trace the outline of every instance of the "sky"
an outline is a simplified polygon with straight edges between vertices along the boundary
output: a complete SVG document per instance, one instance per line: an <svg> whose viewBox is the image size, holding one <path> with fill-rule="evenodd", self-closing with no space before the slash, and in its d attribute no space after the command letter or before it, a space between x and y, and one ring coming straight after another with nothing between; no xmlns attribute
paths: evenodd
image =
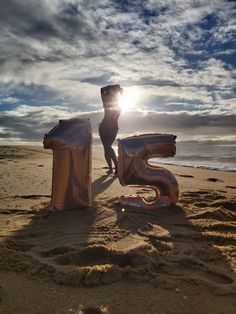
<svg viewBox="0 0 236 314"><path fill-rule="evenodd" d="M90 118L95 139L97 136L97 129L103 115L100 87L111 84L120 84L131 97L136 100L134 107L122 114L119 121L119 136L154 132L176 134L179 140L235 140L236 120L236 68L236 1L223 0L80 0L0 0L0 144L31 142L42 142L44 134L57 124L59 119L82 117Z"/></svg>

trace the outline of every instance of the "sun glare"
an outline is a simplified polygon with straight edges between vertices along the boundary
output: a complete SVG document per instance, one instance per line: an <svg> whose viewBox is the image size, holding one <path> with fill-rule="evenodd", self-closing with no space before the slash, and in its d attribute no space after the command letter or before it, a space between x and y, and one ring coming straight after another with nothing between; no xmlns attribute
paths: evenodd
<svg viewBox="0 0 236 314"><path fill-rule="evenodd" d="M122 112L126 112L134 108L137 102L137 95L134 90L128 89L124 89L124 93L123 94L120 98L119 101L119 105L122 111Z"/></svg>

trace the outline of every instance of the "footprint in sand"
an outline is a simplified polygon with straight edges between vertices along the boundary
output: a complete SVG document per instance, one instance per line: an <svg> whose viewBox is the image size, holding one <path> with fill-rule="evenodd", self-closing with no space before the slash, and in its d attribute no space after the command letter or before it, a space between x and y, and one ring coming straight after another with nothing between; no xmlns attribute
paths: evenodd
<svg viewBox="0 0 236 314"><path fill-rule="evenodd" d="M212 220L216 222L219 221L231 221L233 217L232 213L230 211L220 208L216 208L218 209L213 209L209 210L209 209L190 215L188 215L188 219L192 220L192 219L196 220L197 219L203 219Z"/></svg>
<svg viewBox="0 0 236 314"><path fill-rule="evenodd" d="M227 185L226 188L235 189L236 189L236 186L231 186Z"/></svg>
<svg viewBox="0 0 236 314"><path fill-rule="evenodd" d="M20 240L8 239L6 242L6 244L7 248L12 249L16 251L25 252L29 251L33 246L33 244L25 240Z"/></svg>
<svg viewBox="0 0 236 314"><path fill-rule="evenodd" d="M211 271L198 270L194 270L194 272L193 276L198 278L204 281L208 280L206 281L212 282L218 284L231 284L234 282L233 279L223 274L216 273Z"/></svg>
<svg viewBox="0 0 236 314"><path fill-rule="evenodd" d="M97 246L93 247L89 247L84 249L78 250L78 251L72 248L66 247L61 247L55 248L45 252L41 252L40 256L50 258L56 265L63 266L81 266L79 267L90 266L112 264L116 265L122 268L132 264L136 258L135 254L133 255L127 254L120 252L109 250L108 248L101 246Z"/></svg>
<svg viewBox="0 0 236 314"><path fill-rule="evenodd" d="M177 176L187 178L194 178L194 176L190 175L174 174Z"/></svg>
<svg viewBox="0 0 236 314"><path fill-rule="evenodd" d="M186 197L194 197L204 195L209 193L208 191L200 190L201 191L187 192L183 193L183 196Z"/></svg>
<svg viewBox="0 0 236 314"><path fill-rule="evenodd" d="M179 269L184 271L184 272L186 276L186 272L188 272L190 277L194 279L199 279L203 281L206 281L218 284L230 284L234 283L234 280L230 277L226 275L212 270L205 266L198 263L197 264L195 260L187 260L183 259L178 261Z"/></svg>
<svg viewBox="0 0 236 314"><path fill-rule="evenodd" d="M226 198L224 195L222 195L215 193L208 193L208 194L203 196L203 199L210 200L214 200L212 201L217 200L222 200Z"/></svg>
<svg viewBox="0 0 236 314"><path fill-rule="evenodd" d="M232 200L227 201L229 200L224 200L224 198L220 199L222 200L218 199L218 201L216 198L216 201L211 203L211 206L214 207L222 207L229 210L234 211L236 210L236 204L234 200L230 201Z"/></svg>
<svg viewBox="0 0 236 314"><path fill-rule="evenodd" d="M109 308L105 307L101 306L103 307L95 308L90 307L82 308L79 312L79 314L109 314L108 309Z"/></svg>
<svg viewBox="0 0 236 314"><path fill-rule="evenodd" d="M128 255L116 252L108 251L110 250L106 248L101 246L99 247L90 247L85 249L81 251L71 253L56 257L54 260L58 265L63 266L68 265L79 266L83 267L84 266L92 266L99 265L112 264L117 265L122 268L127 266L131 264L131 257Z"/></svg>
<svg viewBox="0 0 236 314"><path fill-rule="evenodd" d="M208 178L207 181L212 182L225 182L223 180L215 178Z"/></svg>
<svg viewBox="0 0 236 314"><path fill-rule="evenodd" d="M58 255L67 253L71 251L74 251L74 249L69 247L55 247L57 248L49 249L51 250L41 252L40 255L43 257L53 257Z"/></svg>
<svg viewBox="0 0 236 314"><path fill-rule="evenodd" d="M160 264L157 268L155 257L154 260L150 254L143 260L143 254L139 254L139 251L126 253L111 250L103 246L95 246L86 248L77 251L71 248L64 248L60 247L41 253L41 256L48 257L50 261L59 266L69 266L81 267L89 267L105 265L109 264L117 266L121 268L130 267L129 269L138 269L147 268L149 263L151 270L156 269L159 274L160 270ZM176 274L186 276L186 272L188 276L194 280L200 280L203 282L209 282L215 284L226 285L233 284L234 280L227 274L218 272L209 268L203 264L191 259L184 259L175 262L177 268L172 270L174 277Z"/></svg>
<svg viewBox="0 0 236 314"><path fill-rule="evenodd" d="M222 200L226 198L225 196L215 192L212 193L208 191L199 190L201 191L190 192L186 192L182 194L183 198L182 201L186 201L186 197L188 201L190 197L191 198L191 202L196 204L195 205L197 206L197 203L200 202L206 203L207 200L208 205L209 207L209 201L211 201ZM201 207L200 205L199 207Z"/></svg>
<svg viewBox="0 0 236 314"><path fill-rule="evenodd" d="M12 196L12 198L16 198L29 199L38 199L42 197L50 198L52 196L50 195L38 195L32 194L34 195L18 195Z"/></svg>

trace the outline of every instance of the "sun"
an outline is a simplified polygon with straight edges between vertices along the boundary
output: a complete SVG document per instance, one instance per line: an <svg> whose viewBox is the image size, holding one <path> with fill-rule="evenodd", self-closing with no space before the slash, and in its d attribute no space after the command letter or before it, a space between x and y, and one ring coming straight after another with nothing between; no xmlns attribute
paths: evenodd
<svg viewBox="0 0 236 314"><path fill-rule="evenodd" d="M122 112L126 112L134 108L137 103L137 93L133 90L127 88L125 89L124 87L124 92L122 96L119 99L119 107L121 108Z"/></svg>

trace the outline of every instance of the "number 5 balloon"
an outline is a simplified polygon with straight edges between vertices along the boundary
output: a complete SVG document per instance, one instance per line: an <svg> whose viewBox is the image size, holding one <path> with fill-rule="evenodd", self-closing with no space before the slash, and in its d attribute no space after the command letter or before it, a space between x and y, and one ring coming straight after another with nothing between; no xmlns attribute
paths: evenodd
<svg viewBox="0 0 236 314"><path fill-rule="evenodd" d="M175 142L176 136L169 134L144 134L144 135L129 137L118 140L119 180L123 187L127 185L142 188L148 188L153 189L156 193L155 200L149 201L142 197L137 195L121 196L120 200L121 206L127 206L147 208L152 208L150 209L176 204L179 194L179 189L177 181L174 175L168 170L163 167L149 165L148 160L153 157L174 157L176 150Z"/></svg>

